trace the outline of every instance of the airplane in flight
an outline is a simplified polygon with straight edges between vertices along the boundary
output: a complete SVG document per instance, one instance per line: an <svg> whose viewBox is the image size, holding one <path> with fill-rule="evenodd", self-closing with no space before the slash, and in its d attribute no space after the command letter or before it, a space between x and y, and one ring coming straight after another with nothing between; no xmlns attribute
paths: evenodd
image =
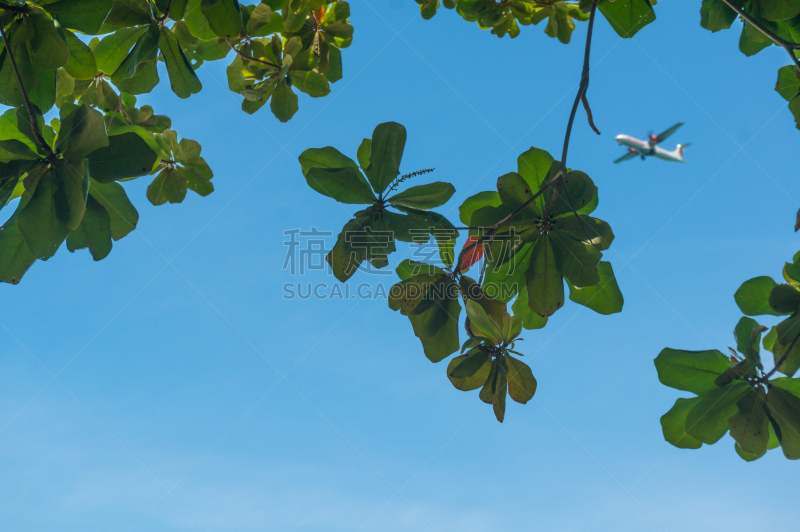
<svg viewBox="0 0 800 532"><path fill-rule="evenodd" d="M615 160L614 163L619 163L634 158L639 157L643 160L648 156L653 156L664 160L676 162L685 162L683 158L683 152L690 144L678 144L675 150L671 151L665 150L657 145L665 140L685 123L680 122L658 135L649 135L649 141L643 141L627 135L619 135L614 138L619 144L628 147L628 153Z"/></svg>

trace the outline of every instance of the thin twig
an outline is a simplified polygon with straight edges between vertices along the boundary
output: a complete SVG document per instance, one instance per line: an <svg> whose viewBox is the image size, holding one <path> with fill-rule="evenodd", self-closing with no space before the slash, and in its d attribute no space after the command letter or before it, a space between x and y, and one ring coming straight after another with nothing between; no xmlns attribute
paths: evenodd
<svg viewBox="0 0 800 532"><path fill-rule="evenodd" d="M773 369L757 381L761 383L766 383L771 376L777 371L778 371L781 365L784 364L798 340L800 339L800 333L794 339L784 354L775 365Z"/></svg>
<svg viewBox="0 0 800 532"><path fill-rule="evenodd" d="M48 159L54 158L54 153L43 137L39 129L35 111L23 83L16 61L14 57L4 28L0 24L0 34L13 69L23 97L24 105L29 115L32 133L37 143L45 153Z"/></svg>
<svg viewBox="0 0 800 532"><path fill-rule="evenodd" d="M739 14L743 19L749 23L763 34L772 40L776 44L785 49L792 59L799 73L800 71L800 62L794 51L795 50L800 49L800 44L785 40L766 29L763 25L750 15L744 11L744 9L734 4L732 0L723 0L724 3L730 8Z"/></svg>
<svg viewBox="0 0 800 532"><path fill-rule="evenodd" d="M164 21L165 22L169 15L173 4L173 0L170 0L164 13L162 16L156 19L157 22L163 25Z"/></svg>
<svg viewBox="0 0 800 532"><path fill-rule="evenodd" d="M253 62L260 63L275 69L281 69L278 66L268 61L263 60L247 56L237 49L231 41L231 40L226 38L225 40L232 50L238 55L244 59Z"/></svg>

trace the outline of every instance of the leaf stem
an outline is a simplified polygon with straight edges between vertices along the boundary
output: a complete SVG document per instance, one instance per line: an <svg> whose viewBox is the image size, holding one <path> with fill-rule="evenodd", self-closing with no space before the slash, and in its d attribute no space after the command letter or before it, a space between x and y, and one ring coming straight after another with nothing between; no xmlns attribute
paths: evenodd
<svg viewBox="0 0 800 532"><path fill-rule="evenodd" d="M163 24L169 16L173 3L174 0L169 0L169 2L166 9L161 17L157 18L156 20L160 25L164 25Z"/></svg>
<svg viewBox="0 0 800 532"><path fill-rule="evenodd" d="M763 34L769 38L776 44L785 49L792 59L799 73L800 71L800 62L794 51L800 48L800 44L788 41L776 35L767 29L759 22L740 7L734 4L732 0L722 0L726 5L737 13L747 22L757 29Z"/></svg>
<svg viewBox="0 0 800 532"><path fill-rule="evenodd" d="M32 133L36 142L46 155L47 159L52 161L55 157L54 153L41 134L36 117L37 116L23 83L16 61L12 52L11 47L4 28L0 24L0 34L17 80L23 99L25 107L29 115Z"/></svg>

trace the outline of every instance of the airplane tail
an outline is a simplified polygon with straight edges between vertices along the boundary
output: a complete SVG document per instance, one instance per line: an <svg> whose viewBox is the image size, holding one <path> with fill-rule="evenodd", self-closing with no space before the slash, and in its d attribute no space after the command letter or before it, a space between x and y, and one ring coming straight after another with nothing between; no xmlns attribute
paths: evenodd
<svg viewBox="0 0 800 532"><path fill-rule="evenodd" d="M685 144L678 144L676 150L678 153L680 157L681 161L683 161L684 149L691 145L691 143L687 143Z"/></svg>

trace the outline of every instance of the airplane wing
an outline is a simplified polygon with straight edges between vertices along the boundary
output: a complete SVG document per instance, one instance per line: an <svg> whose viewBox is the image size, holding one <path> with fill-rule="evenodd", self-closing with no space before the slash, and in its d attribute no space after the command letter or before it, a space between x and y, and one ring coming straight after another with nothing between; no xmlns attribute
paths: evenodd
<svg viewBox="0 0 800 532"><path fill-rule="evenodd" d="M656 145L657 144L664 141L670 136L679 128L685 123L680 122L658 135L655 141Z"/></svg>
<svg viewBox="0 0 800 532"><path fill-rule="evenodd" d="M638 157L641 154L633 152L629 152L614 161L615 164L631 159Z"/></svg>

